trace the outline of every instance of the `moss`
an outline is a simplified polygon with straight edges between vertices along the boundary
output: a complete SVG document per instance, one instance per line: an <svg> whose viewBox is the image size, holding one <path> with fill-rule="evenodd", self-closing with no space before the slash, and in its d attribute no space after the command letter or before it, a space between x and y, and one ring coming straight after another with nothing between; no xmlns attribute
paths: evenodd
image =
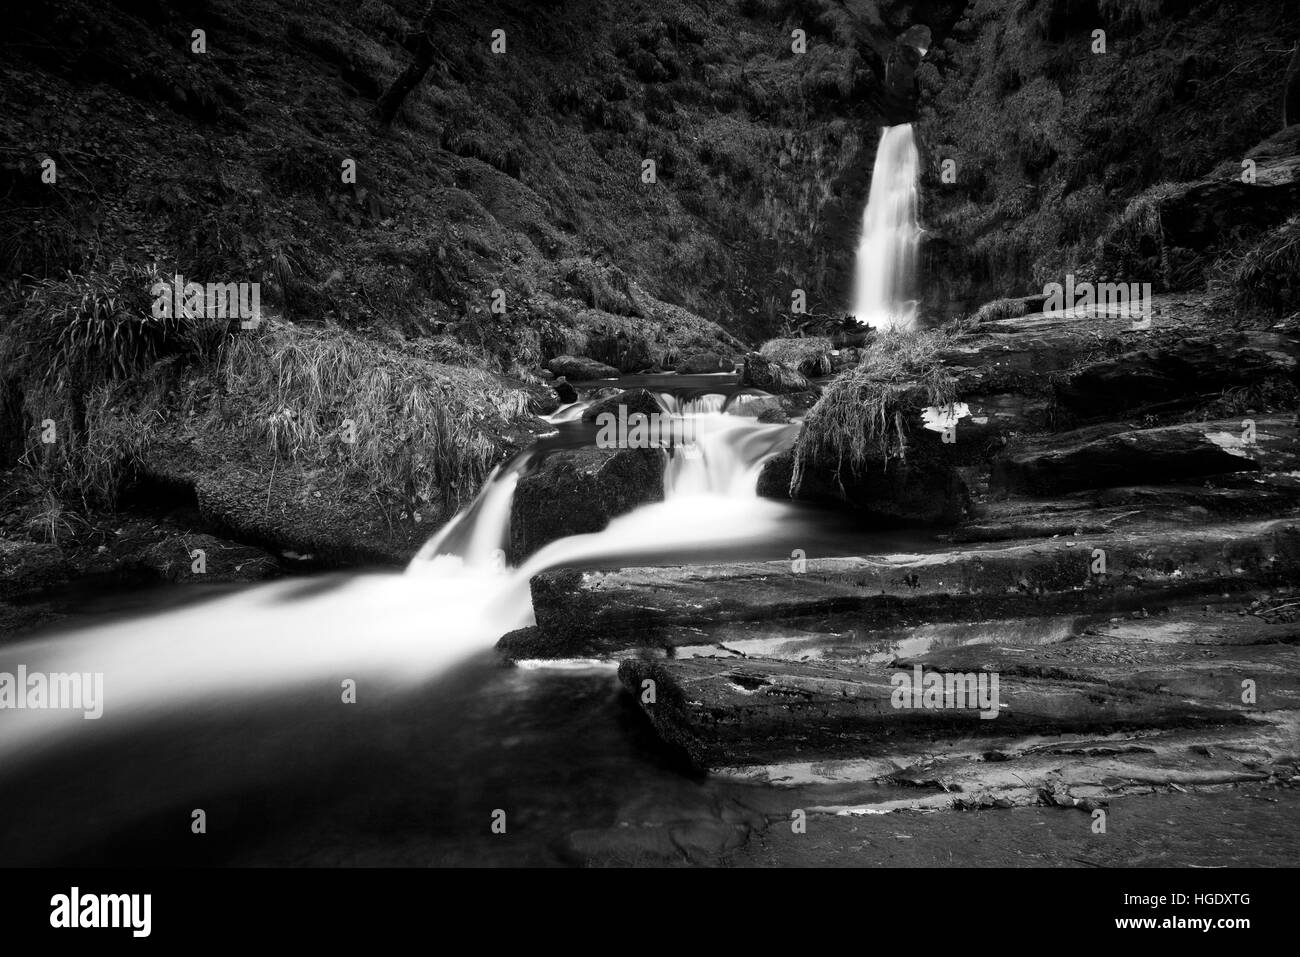
<svg viewBox="0 0 1300 957"><path fill-rule="evenodd" d="M825 337L809 337L807 338L780 338L767 341L759 350L762 355L806 376L817 377L829 375L832 371L831 362L832 343L830 339Z"/></svg>
<svg viewBox="0 0 1300 957"><path fill-rule="evenodd" d="M1003 298L986 303L979 308L974 315L975 324L1023 316L1027 311L1025 300L1020 298Z"/></svg>
<svg viewBox="0 0 1300 957"><path fill-rule="evenodd" d="M935 278L949 278L965 297L984 300L1027 292L1090 265L1110 221L1122 219L1121 254L1141 244L1141 273L1176 287L1197 277L1176 260L1163 259L1158 228L1143 203L1125 215L1129 203L1160 183L1194 180L1226 157L1240 155L1276 129L1278 87L1293 40L1285 0L1269 0L1238 9L1201 4L1192 14L1185 0L1106 0L1100 7L1044 0L1014 4L993 0L977 0L966 7L967 22L927 58L935 69L918 128L924 141L923 218L956 252L934 262ZM1090 52L1091 30L1105 28L1108 46L1105 55ZM956 162L956 182L941 180L941 162L949 158Z"/></svg>
<svg viewBox="0 0 1300 957"><path fill-rule="evenodd" d="M796 446L792 488L798 488L805 470L816 468L838 470L845 465L856 471L906 458L909 441L908 419L922 406L949 407L956 400L955 381L941 363L941 352L952 341L946 333L937 331L887 332L870 344L860 364L836 377L807 416Z"/></svg>

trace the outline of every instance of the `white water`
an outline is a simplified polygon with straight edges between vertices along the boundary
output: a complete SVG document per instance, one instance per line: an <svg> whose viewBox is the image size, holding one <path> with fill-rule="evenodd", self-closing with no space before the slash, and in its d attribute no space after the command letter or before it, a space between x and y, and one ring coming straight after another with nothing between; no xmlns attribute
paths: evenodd
<svg viewBox="0 0 1300 957"><path fill-rule="evenodd" d="M883 128L873 169L868 203L865 210L856 261L853 313L858 323L878 329L911 329L915 323L918 303L913 296L917 252L922 231L918 223L919 179L919 158L912 125L901 125Z"/></svg>
<svg viewBox="0 0 1300 957"><path fill-rule="evenodd" d="M416 686L476 652L490 648L503 633L533 623L529 579L538 572L558 566L749 543L768 539L779 529L788 506L758 498L754 488L763 460L790 444L797 426L766 425L712 411L691 417L697 453L674 449L665 474L666 499L613 520L603 532L560 539L540 550L519 569L506 568L503 561L512 499L524 460L496 470L476 500L423 548L403 574L352 575L329 581L291 580L254 587L192 607L0 647L0 672L87 673L103 673L103 717L86 721L79 710L0 710L0 757L7 759L59 739L92 736L148 720L259 699L308 697L341 704L344 680L356 681L357 701ZM463 544L450 554L446 548L454 532ZM707 396L698 408L721 407Z"/></svg>

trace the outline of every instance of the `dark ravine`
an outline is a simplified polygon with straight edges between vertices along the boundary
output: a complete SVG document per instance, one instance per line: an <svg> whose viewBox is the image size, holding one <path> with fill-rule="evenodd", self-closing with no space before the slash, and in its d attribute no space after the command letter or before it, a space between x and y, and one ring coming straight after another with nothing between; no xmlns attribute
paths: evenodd
<svg viewBox="0 0 1300 957"><path fill-rule="evenodd" d="M1224 5L1183 0L798 0L518 2L191 0L177 9L148 0L53 0L13 13L0 55L0 316L0 648L55 665L101 654L115 667L135 719L96 739L14 722L0 738L0 753L31 756L34 777L0 776L0 863L120 863L144 854L194 864L177 812L217 791L225 835L201 847L202 864L822 864L848 861L938 863L974 837L995 848L976 860L1022 863L1039 827L1050 863L1151 862L1293 861L1300 725L1300 133L1295 43L1300 13L1289 0ZM154 280L179 276L257 284L266 298L258 322L153 313ZM1062 828L1121 801L1166 844L1081 851ZM634 415L707 424L713 444L596 439L602 422ZM1153 290L1145 311L1052 309L1053 282ZM510 806L513 844L484 845L482 807ZM337 684L365 666L363 706L339 715ZM817 838L790 845L792 808L817 818ZM899 697L900 681L949 683L937 700ZM891 291L887 311L863 312L862 289ZM1221 820L1262 835L1253 858ZM210 55L183 42L197 21L209 31ZM485 46L497 27L509 34L509 54ZM993 701L954 700L966 683ZM85 793L65 786L78 760Z"/></svg>

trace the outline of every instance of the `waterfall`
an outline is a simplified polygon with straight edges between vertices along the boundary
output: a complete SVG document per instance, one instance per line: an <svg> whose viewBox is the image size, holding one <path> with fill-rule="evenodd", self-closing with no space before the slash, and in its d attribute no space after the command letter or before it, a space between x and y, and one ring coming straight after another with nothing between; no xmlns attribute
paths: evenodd
<svg viewBox="0 0 1300 957"><path fill-rule="evenodd" d="M680 425L673 433L689 436L689 443L669 449L664 476L665 501L656 512L656 520L682 527L674 537L683 544L724 543L735 538L718 529L706 533L697 525L702 513L719 508L718 514L733 514L737 508L763 511L756 493L757 477L765 461L792 442L798 426L761 424L754 420L722 413L727 397L715 393L684 399L664 392L660 401ZM527 453L492 473L476 500L421 549L408 568L408 574L424 575L448 561L478 570L500 569L507 540L514 492L528 457ZM593 536L579 536L597 551L581 557L614 556L625 548L631 553L644 553L648 547L660 544L667 533L661 528L653 536L619 535L617 530L602 532L599 544L593 546Z"/></svg>
<svg viewBox="0 0 1300 957"><path fill-rule="evenodd" d="M914 296L916 258L921 232L918 222L919 157L911 124L903 124L882 129L871 181L868 203L865 210L856 261L853 313L858 323L878 329L896 328L906 330L915 324L918 303Z"/></svg>
<svg viewBox="0 0 1300 957"><path fill-rule="evenodd" d="M89 721L74 710L5 710L0 755L6 762L60 738L94 736L196 708L242 707L295 695L334 701L352 681L360 700L414 687L492 645L503 633L533 623L529 580L548 568L593 561L611 561L768 541L788 518L789 505L759 498L754 488L761 463L792 443L798 426L774 425L708 411L688 416L693 444L671 450L665 470L666 498L614 519L604 531L552 541L517 569L506 568L503 556L515 488L532 459L527 452L493 472L477 499L427 544L404 573L346 574L312 580L290 579L252 587L176 610L0 645L0 674L28 673L102 675L104 720ZM720 409L722 397L706 397L692 408Z"/></svg>

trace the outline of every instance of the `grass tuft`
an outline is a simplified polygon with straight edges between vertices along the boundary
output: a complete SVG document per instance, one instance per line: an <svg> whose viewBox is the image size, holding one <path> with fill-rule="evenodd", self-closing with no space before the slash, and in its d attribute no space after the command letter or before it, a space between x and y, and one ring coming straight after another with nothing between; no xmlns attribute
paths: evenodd
<svg viewBox="0 0 1300 957"><path fill-rule="evenodd" d="M949 407L956 399L955 381L939 360L942 350L952 342L946 332L933 330L912 332L885 332L872 342L860 364L836 377L808 415L796 446L792 486L798 488L805 469L813 467L839 469L847 465L855 469L905 458L908 441L907 421L918 401L930 406Z"/></svg>
<svg viewBox="0 0 1300 957"><path fill-rule="evenodd" d="M1240 255L1227 263L1227 285L1239 305L1246 308L1260 308L1279 314L1300 309L1300 215L1290 219Z"/></svg>
<svg viewBox="0 0 1300 957"><path fill-rule="evenodd" d="M830 375L832 370L831 353L833 346L830 338L820 337L808 337L806 338L780 338L766 341L760 349L760 354L808 377L820 377Z"/></svg>
<svg viewBox="0 0 1300 957"><path fill-rule="evenodd" d="M528 393L504 386L496 376L482 369L449 366L405 355L394 348L338 330L271 324L263 337L230 339L219 363L224 402L208 411L213 426L235 424L241 431L247 427L273 457L311 464L341 463L360 470L380 487L398 491L412 506L439 498L454 508L471 498L500 457L499 437L527 413Z"/></svg>

